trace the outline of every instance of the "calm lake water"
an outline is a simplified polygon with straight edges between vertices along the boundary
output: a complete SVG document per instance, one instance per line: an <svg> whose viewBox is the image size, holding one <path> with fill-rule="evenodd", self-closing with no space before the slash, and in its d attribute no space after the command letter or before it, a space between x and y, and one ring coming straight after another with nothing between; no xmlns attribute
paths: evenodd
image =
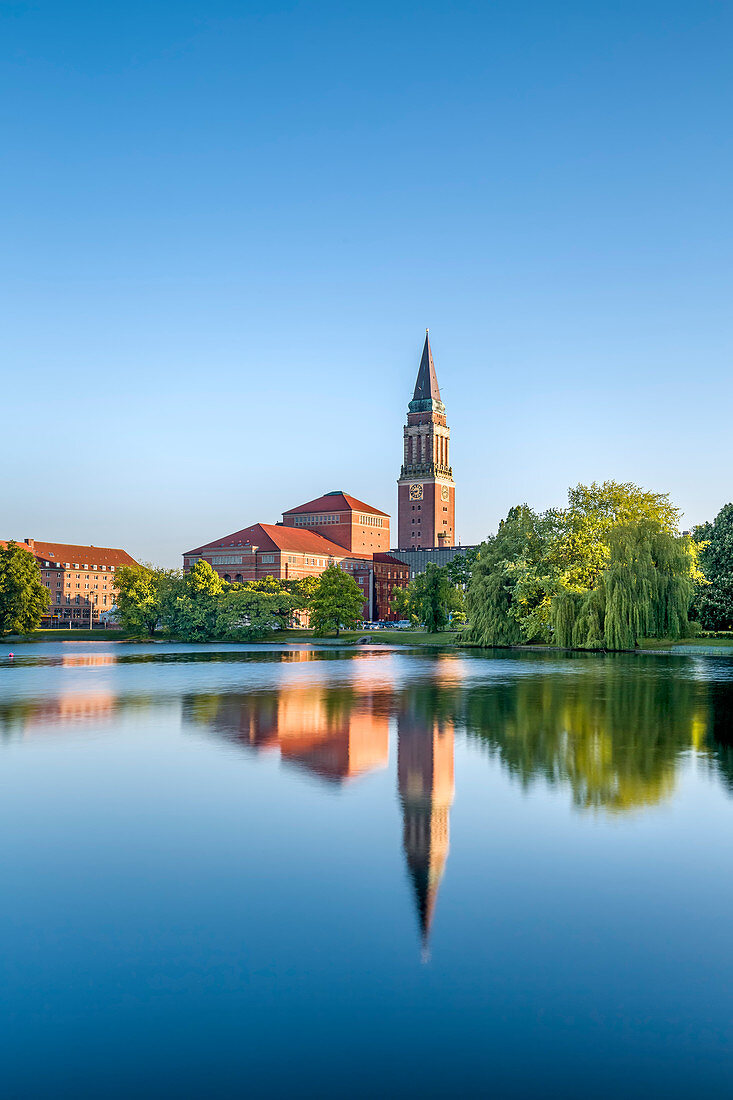
<svg viewBox="0 0 733 1100"><path fill-rule="evenodd" d="M543 1096L729 1096L733 1090L733 870L733 655L629 656L434 653L401 650L65 643L0 649L0 1000L0 1086L3 1096Z"/></svg>

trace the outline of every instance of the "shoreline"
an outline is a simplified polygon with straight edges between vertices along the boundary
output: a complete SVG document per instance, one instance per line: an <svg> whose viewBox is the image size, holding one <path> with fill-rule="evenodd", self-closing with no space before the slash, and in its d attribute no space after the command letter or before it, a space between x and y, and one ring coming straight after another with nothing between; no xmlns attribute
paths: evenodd
<svg viewBox="0 0 733 1100"><path fill-rule="evenodd" d="M443 632L433 635L418 631L347 631L338 637L315 638L311 632L290 630L264 638L248 640L209 639L203 640L189 640L160 637L149 638L127 636L116 630L81 630L76 631L39 631L32 635L8 635L0 639L0 645L21 646L54 643L71 643L98 642L126 645L193 644L207 647L221 645L280 645L284 647L306 644L331 648L348 648L386 646L414 648L448 649L456 651L495 651L611 655L618 653L641 655L669 655L679 651L710 651L714 654L733 653L733 636L715 638L665 639L649 639L642 645L633 649L617 650L562 648L546 644L495 646L482 646L460 640L460 635L455 632Z"/></svg>

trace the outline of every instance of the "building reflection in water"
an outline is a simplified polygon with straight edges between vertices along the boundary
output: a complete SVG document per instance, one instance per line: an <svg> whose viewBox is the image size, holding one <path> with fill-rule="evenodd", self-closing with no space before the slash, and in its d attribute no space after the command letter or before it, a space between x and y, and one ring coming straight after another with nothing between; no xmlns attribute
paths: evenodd
<svg viewBox="0 0 733 1100"><path fill-rule="evenodd" d="M398 784L403 816L403 841L407 864L414 890L423 945L426 951L438 892L449 850L449 815L454 796L454 728L452 723L435 718L426 720L409 709L398 714Z"/></svg>
<svg viewBox="0 0 733 1100"><path fill-rule="evenodd" d="M369 771L387 766L389 757L389 710L382 697L369 692L349 688L327 690L320 686L291 686L280 691L216 697L195 697L184 702L184 716L193 722L204 723L230 740L258 751L277 750L284 762L299 766L326 780L338 783L352 779Z"/></svg>
<svg viewBox="0 0 733 1100"><path fill-rule="evenodd" d="M423 949L427 947L438 892L449 850L449 814L454 796L454 721L439 716L431 702L440 697L440 677L432 681L427 696L419 690L398 691L381 679L377 688L356 679L343 686L292 685L276 691L218 696L194 696L184 700L184 721L206 726L233 743L257 752L279 751L283 763L297 766L329 782L343 783L388 765L390 719L396 717L398 739L398 788L403 817L403 844L407 867L413 888ZM455 670L455 662L448 662L446 667Z"/></svg>
<svg viewBox="0 0 733 1100"><path fill-rule="evenodd" d="M278 687L235 693L186 695L182 700L184 722L208 730L249 752L278 754L282 762L332 784L342 785L389 765L390 729L397 733L397 779L404 857L424 948L427 944L449 852L449 817L454 798L454 737L457 729L476 747L481 747L524 788L537 782L569 790L576 811L621 814L647 810L667 800L675 789L681 766L693 753L708 762L733 793L733 677L713 664L702 679L693 660L653 658L639 670L637 661L591 658L565 662L560 675L540 660L516 665L523 674L493 680L482 673L491 666L449 657L415 665L418 677L395 682L391 663L353 657L348 678L302 679L298 667ZM118 720L123 711L161 706L160 695L116 694L100 690L0 700L0 736L45 735L57 726L91 726ZM289 653L284 661L295 664L315 659L312 651ZM107 656L84 655L82 661L91 665L107 663Z"/></svg>

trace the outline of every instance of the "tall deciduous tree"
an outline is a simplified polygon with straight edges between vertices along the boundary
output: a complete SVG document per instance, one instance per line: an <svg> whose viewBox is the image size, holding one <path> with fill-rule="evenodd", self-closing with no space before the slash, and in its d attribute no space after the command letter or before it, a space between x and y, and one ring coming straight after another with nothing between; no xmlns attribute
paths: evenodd
<svg viewBox="0 0 733 1100"><path fill-rule="evenodd" d="M430 562L423 573L417 575L410 584L410 597L416 617L424 624L427 632L436 633L444 630L448 622L448 615L450 608L452 589L446 570L434 563Z"/></svg>
<svg viewBox="0 0 733 1100"><path fill-rule="evenodd" d="M21 634L28 633L36 628L50 602L49 592L43 584L36 560L28 550L13 542L9 542L6 547L0 549L0 634Z"/></svg>
<svg viewBox="0 0 733 1100"><path fill-rule="evenodd" d="M690 539L672 535L650 520L620 525L610 537L610 560L594 587L582 592L566 589L552 600L551 619L557 645L579 648L632 649L645 637L680 637L687 631L687 615L693 593L694 552Z"/></svg>
<svg viewBox="0 0 733 1100"><path fill-rule="evenodd" d="M119 567L115 574L116 604L120 624L124 630L131 634L147 633L149 637L153 637L161 620L165 595L181 577L180 571L163 569L147 564Z"/></svg>
<svg viewBox="0 0 733 1100"><path fill-rule="evenodd" d="M703 627L710 630L733 630L733 503L728 503L720 511L713 522L702 525L694 530L693 536L700 548L700 562L707 582L698 586L694 605L698 617Z"/></svg>
<svg viewBox="0 0 733 1100"><path fill-rule="evenodd" d="M568 491L568 509L537 514L525 505L512 509L496 535L480 548L468 595L470 625L468 637L484 645L518 644L523 641L544 640L567 646L624 648L642 637L665 632L674 636L686 630L691 582L696 576L696 551L691 541L675 535L679 514L666 495L648 492L630 483L609 482L579 485Z"/></svg>
<svg viewBox="0 0 733 1100"><path fill-rule="evenodd" d="M202 559L195 563L188 573L166 589L162 601L162 621L169 632L176 637L193 640L209 639L217 636L217 621L220 609L220 597L227 587L208 562Z"/></svg>
<svg viewBox="0 0 733 1100"><path fill-rule="evenodd" d="M333 630L339 635L341 627L353 627L362 616L364 596L354 578L334 565L330 565L320 576L317 587L310 601L311 624L316 635L322 636Z"/></svg>
<svg viewBox="0 0 733 1100"><path fill-rule="evenodd" d="M511 509L506 518L501 522L496 536L491 537L479 548L467 594L469 625L467 638L485 646L520 644L524 640L532 639L543 631L554 580L553 568L547 559L550 534L555 527L552 514L544 516L535 512L525 504Z"/></svg>
<svg viewBox="0 0 733 1100"><path fill-rule="evenodd" d="M274 583L253 582L228 587L217 597L216 637L237 640L249 640L263 637L275 630L284 628L288 625L297 601L276 578L268 578Z"/></svg>

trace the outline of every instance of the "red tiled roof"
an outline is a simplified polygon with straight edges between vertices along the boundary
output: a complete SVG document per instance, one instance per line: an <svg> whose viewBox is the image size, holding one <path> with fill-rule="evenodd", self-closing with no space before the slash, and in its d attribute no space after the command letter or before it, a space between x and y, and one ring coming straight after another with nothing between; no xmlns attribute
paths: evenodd
<svg viewBox="0 0 733 1100"><path fill-rule="evenodd" d="M255 546L264 551L278 550L308 553L316 553L344 558L352 556L349 551L311 530L300 528L258 523L242 530L191 550L185 554L198 554L217 549L230 549L251 546Z"/></svg>
<svg viewBox="0 0 733 1100"><path fill-rule="evenodd" d="M34 541L33 546L23 541L18 541L18 545L27 550L40 560L60 563L64 565L67 561L72 564L110 566L137 565L136 561L123 549L84 545Z"/></svg>
<svg viewBox="0 0 733 1100"><path fill-rule="evenodd" d="M385 516L389 518L388 514L361 501L342 491L333 491L314 500L284 512L283 515L290 515L300 513L338 511L350 510Z"/></svg>

